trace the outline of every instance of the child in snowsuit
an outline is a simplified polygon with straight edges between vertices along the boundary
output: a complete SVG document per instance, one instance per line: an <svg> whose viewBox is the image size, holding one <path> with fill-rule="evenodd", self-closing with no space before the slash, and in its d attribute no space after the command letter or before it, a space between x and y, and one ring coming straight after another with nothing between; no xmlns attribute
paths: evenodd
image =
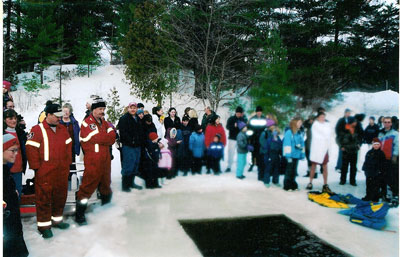
<svg viewBox="0 0 400 257"><path fill-rule="evenodd" d="M178 149L178 169L182 170L184 174L182 176L186 176L191 167L192 156L191 155L189 147L189 140L192 132L191 129L188 124L189 122L189 118L185 116L182 118L181 131L182 137L183 139L181 144L179 144Z"/></svg>
<svg viewBox="0 0 400 257"><path fill-rule="evenodd" d="M219 175L220 173L220 160L223 158L224 154L224 146L222 142L220 141L221 139L221 135L217 133L214 137L213 141L210 145L207 150L208 159L209 163L209 167L213 170L215 175Z"/></svg>
<svg viewBox="0 0 400 257"><path fill-rule="evenodd" d="M192 168L192 173L193 175L197 173L201 174L202 162L204 155L205 149L205 138L201 127L198 123L195 129L195 130L190 137L189 142L189 149L191 150L193 159Z"/></svg>
<svg viewBox="0 0 400 257"><path fill-rule="evenodd" d="M173 162L172 158L172 154L170 150L167 148L168 142L166 139L161 139L159 143L160 151L160 156L161 156L158 163L159 171L158 177L159 177L160 184L164 184L164 179L172 168L172 162Z"/></svg>
<svg viewBox="0 0 400 257"><path fill-rule="evenodd" d="M153 132L151 132L146 143L145 151L144 168L145 175L146 187L151 189L156 188L161 188L157 181L159 172L158 167L158 163L160 158L160 154L159 141L157 133Z"/></svg>
<svg viewBox="0 0 400 257"><path fill-rule="evenodd" d="M366 177L366 196L361 200L368 201L378 202L380 197L380 182L384 179L383 172L383 167L385 159L384 152L380 149L381 143L377 137L372 140L372 149L367 152L364 163L362 169L364 170Z"/></svg>
<svg viewBox="0 0 400 257"><path fill-rule="evenodd" d="M239 121L237 124L238 127L240 132L238 133L237 138L237 166L236 177L239 179L244 179L245 177L243 174L244 168L246 165L247 156L249 144L248 143L248 139L246 134L247 128L246 124L243 122Z"/></svg>
<svg viewBox="0 0 400 257"><path fill-rule="evenodd" d="M273 178L272 181L275 185L279 185L280 166L281 162L282 150L282 141L279 136L279 131L277 127L271 126L269 129L271 132L270 136L266 140L265 138L268 133L267 131L264 131L260 137L260 141L261 149L260 151L264 153L265 171L263 180L266 187L269 187L270 183L270 178L272 174Z"/></svg>

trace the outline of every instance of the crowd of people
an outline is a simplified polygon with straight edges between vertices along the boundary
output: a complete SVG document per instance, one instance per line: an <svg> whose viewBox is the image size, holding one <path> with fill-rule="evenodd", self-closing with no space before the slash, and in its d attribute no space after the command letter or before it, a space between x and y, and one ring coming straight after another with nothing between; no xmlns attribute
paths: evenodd
<svg viewBox="0 0 400 257"><path fill-rule="evenodd" d="M283 189L287 191L299 190L296 182L298 162L306 158L308 163L307 175L310 180L306 189L313 190L313 179L317 178L317 167L321 168L323 179L322 192L333 193L328 186L328 169L330 141L333 135L324 109L320 108L304 122L300 117L295 117L287 124L279 124L274 114L263 115L262 107L258 106L248 120L243 109L239 105L224 127L219 116L209 107L205 108L201 123L195 108L187 107L180 118L175 107L169 108L166 114L161 106L155 106L149 112L142 103L131 102L126 107L125 112L115 125L105 119L106 102L99 96L92 95L86 103L85 119L81 123L75 119L72 105L66 102L64 106L48 101L35 126L27 133L23 117L15 112L13 99L10 93L10 83L3 81L3 194L3 213L8 213L7 217L3 215L5 224L4 251L10 256L28 256L22 235L22 226L14 226L15 222L21 225L18 208L22 187L22 175L28 167L35 171L35 192L38 230L45 239L53 237L52 228L67 229L70 225L63 221L63 211L66 200L71 171L76 170L76 159L83 155L85 169L76 197L75 221L80 225L87 224L85 213L89 199L97 189L102 206L112 200L111 177L111 162L114 158L112 148L115 143L120 153L122 191L143 190L142 186L135 183L135 178L140 176L145 182L145 187L149 189L161 188L169 180L179 175L201 174L204 166L206 174L218 175L222 173L220 164L227 146L227 162L226 173L231 172L236 159L236 179L245 179L244 170L249 163L248 173L257 168L257 177L268 189L271 183L280 188L280 175L284 174ZM380 117L376 125L374 116L369 118L369 125L362 129L363 114L351 115L351 110L346 109L344 116L337 123L335 130L339 151L336 169L341 172L340 185L346 184L348 171L350 168L349 183L356 187L357 161L361 144L368 144L369 149L363 167L366 177L366 201L388 201L387 186L392 190L392 200L398 200L398 121L396 117ZM15 244L19 244L20 255L13 253ZM249 151L251 155L251 162L247 163Z"/></svg>

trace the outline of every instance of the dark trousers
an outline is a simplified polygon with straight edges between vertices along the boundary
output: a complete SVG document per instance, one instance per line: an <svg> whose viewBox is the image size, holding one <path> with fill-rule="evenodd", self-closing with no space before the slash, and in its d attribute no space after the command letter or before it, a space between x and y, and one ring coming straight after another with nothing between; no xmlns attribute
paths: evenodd
<svg viewBox="0 0 400 257"><path fill-rule="evenodd" d="M340 181L343 183L347 182L346 181L348 169L349 164L350 166L350 183L352 184L356 183L356 178L357 166L356 168L357 162L357 152L355 153L349 153L345 151L343 151L342 157L342 161L341 174Z"/></svg>
<svg viewBox="0 0 400 257"><path fill-rule="evenodd" d="M293 157L292 162L289 163L288 161L285 172L284 185L284 189L287 190L291 190L289 189L295 190L299 187L298 186L295 180L297 173L298 159L294 159Z"/></svg>
<svg viewBox="0 0 400 257"><path fill-rule="evenodd" d="M259 153L258 158L257 156L258 173L258 179L259 181L263 181L264 178L265 168L264 154Z"/></svg>
<svg viewBox="0 0 400 257"><path fill-rule="evenodd" d="M279 171L281 163L279 156L276 158L271 158L269 159L265 158L265 166L264 179L263 177L264 183L269 184L270 182L270 178L272 175L272 181L274 184L278 184L279 183L279 179L280 171Z"/></svg>
<svg viewBox="0 0 400 257"><path fill-rule="evenodd" d="M393 196L398 196L399 194L399 168L398 163L394 164L391 160L385 160L384 165L384 177L382 180L381 185L382 195L386 197L387 191L387 186L388 184L390 188Z"/></svg>
<svg viewBox="0 0 400 257"><path fill-rule="evenodd" d="M366 180L366 198L365 200L371 201L378 202L380 197L380 177L378 176L374 177L367 177Z"/></svg>
<svg viewBox="0 0 400 257"><path fill-rule="evenodd" d="M204 159L200 158L193 157L192 170L192 174L198 173L201 174L201 170L203 163L202 165L203 160Z"/></svg>
<svg viewBox="0 0 400 257"><path fill-rule="evenodd" d="M208 158L208 162L210 169L212 169L215 174L221 173L220 172L220 162L221 158L216 158L209 156Z"/></svg>

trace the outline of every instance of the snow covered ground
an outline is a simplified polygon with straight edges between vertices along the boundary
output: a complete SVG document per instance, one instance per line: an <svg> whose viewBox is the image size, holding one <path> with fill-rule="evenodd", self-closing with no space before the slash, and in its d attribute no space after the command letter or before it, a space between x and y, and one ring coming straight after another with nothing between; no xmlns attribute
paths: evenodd
<svg viewBox="0 0 400 257"><path fill-rule="evenodd" d="M129 193L121 192L121 181L119 155L118 151L114 149L115 158L112 163L112 186L114 193L112 202L109 206L99 207L87 215L89 226L78 227L71 217L66 220L73 226L67 231L53 230L55 237L46 241L37 233L35 217L23 220L25 240L32 256L83 256L87 257L96 256L202 256L196 246L180 226L178 220L187 219L249 216L275 214L284 214L305 227L327 242L354 256L399 256L399 209L390 209L387 218L387 231L377 231L349 223L348 217L338 214L336 209L325 208L309 201L305 189L308 179L302 177L306 172L307 166L305 161L300 162L297 180L300 190L296 192L286 192L277 187L265 188L263 184L257 181L255 172L245 172L246 179L242 181L235 178L235 173L225 173L220 176L208 175L180 177L168 182L162 189L136 191ZM106 65L98 68L90 77L75 77L63 83L63 97L73 105L75 118L80 121L84 116L86 100L94 93L106 99L112 87L117 87L123 105L132 101L143 102L134 96L129 95L129 87L123 76L123 67ZM335 103L334 108L328 112L327 118L333 128L336 122L343 114L344 108L350 108L356 113L364 112L367 116L398 115L399 95L391 90L377 93L352 92L343 94L343 101ZM16 110L24 115L28 129L36 124L39 113L43 110L46 100L59 96L58 81L49 82L51 88L40 92L38 96L29 95L20 88L12 93L16 102ZM339 173L334 171L338 149L333 138L330 152L329 175L329 184L332 190L338 193L350 193L358 197L363 197L365 193L365 175L361 172L357 173L357 188L349 185L339 186ZM187 106L194 107L202 118L203 103L185 91L173 93L172 105L177 107L179 117ZM224 125L231 114L224 106L218 110ZM367 148L363 146L358 166L361 167ZM322 186L322 175L314 183L314 187L319 190ZM151 110L155 103L144 102L146 109ZM169 108L169 99L166 99L164 111ZM225 170L226 163L222 162L222 170ZM26 177L31 177L32 173L28 171ZM50 70L48 77L54 76ZM73 65L65 67L73 69ZM283 175L279 180L283 183Z"/></svg>

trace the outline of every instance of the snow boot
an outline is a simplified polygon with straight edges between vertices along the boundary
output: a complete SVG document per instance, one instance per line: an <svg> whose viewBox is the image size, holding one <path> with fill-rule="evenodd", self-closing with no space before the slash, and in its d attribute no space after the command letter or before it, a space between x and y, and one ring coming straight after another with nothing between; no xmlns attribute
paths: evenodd
<svg viewBox="0 0 400 257"><path fill-rule="evenodd" d="M134 175L130 175L129 177L130 187L131 188L139 190L142 190L143 189L142 186L140 186L136 184L135 185L134 179L135 181L135 177Z"/></svg>
<svg viewBox="0 0 400 257"><path fill-rule="evenodd" d="M46 229L42 231L40 231L40 232L43 238L48 239L48 238L52 238L53 236L52 230L50 229Z"/></svg>
<svg viewBox="0 0 400 257"><path fill-rule="evenodd" d="M394 196L391 200L390 204L388 205L391 207L397 208L399 205L399 198L398 196Z"/></svg>
<svg viewBox="0 0 400 257"><path fill-rule="evenodd" d="M68 229L70 225L71 224L66 223L61 221L62 222L56 223L58 224L53 224L52 227L57 228L63 230Z"/></svg>
<svg viewBox="0 0 400 257"><path fill-rule="evenodd" d="M122 191L125 192L131 192L130 185L131 184L129 180L129 176L122 176Z"/></svg>
<svg viewBox="0 0 400 257"><path fill-rule="evenodd" d="M313 186L312 183L309 183L306 188L306 190L312 190Z"/></svg>
<svg viewBox="0 0 400 257"><path fill-rule="evenodd" d="M229 169L228 167L225 171L226 173L227 171L227 173L231 171L230 167Z"/></svg>
<svg viewBox="0 0 400 257"><path fill-rule="evenodd" d="M111 202L112 194L112 193L108 195L100 195L101 203L102 206Z"/></svg>
<svg viewBox="0 0 400 257"><path fill-rule="evenodd" d="M249 168L248 171L248 172L252 172L252 170L254 166L254 164L252 163Z"/></svg>
<svg viewBox="0 0 400 257"><path fill-rule="evenodd" d="M87 200L85 201L78 201L77 199L76 204L75 221L80 225L86 225L87 223L85 215L85 211L87 207Z"/></svg>
<svg viewBox="0 0 400 257"><path fill-rule="evenodd" d="M324 186L323 184L322 193L327 193L331 195L335 194L330 190L330 189L328 185L329 184L325 184Z"/></svg>

